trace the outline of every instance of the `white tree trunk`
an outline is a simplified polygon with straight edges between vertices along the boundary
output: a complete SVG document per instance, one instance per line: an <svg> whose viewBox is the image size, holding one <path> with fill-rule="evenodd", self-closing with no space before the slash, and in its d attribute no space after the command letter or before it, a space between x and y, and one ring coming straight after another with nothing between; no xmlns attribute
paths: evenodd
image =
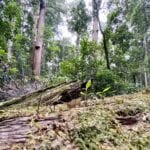
<svg viewBox="0 0 150 150"><path fill-rule="evenodd" d="M148 79L146 69L144 67L144 74L145 86L147 89L148 85Z"/></svg>
<svg viewBox="0 0 150 150"><path fill-rule="evenodd" d="M147 73L148 59L148 52L147 48L146 35L144 38L144 42L145 56L145 65L146 65L144 69L144 74L145 86L147 89L148 85L148 77Z"/></svg>
<svg viewBox="0 0 150 150"><path fill-rule="evenodd" d="M76 44L77 54L78 56L80 53L80 36L81 35L77 34Z"/></svg>
<svg viewBox="0 0 150 150"><path fill-rule="evenodd" d="M97 7L100 7L100 3L102 2L99 1L98 3L96 0L92 0L92 8L93 22L93 26L92 37L93 41L98 42L98 38L99 28L99 23L97 17L97 16L99 12L99 9L101 9ZM99 6L97 6L98 4Z"/></svg>
<svg viewBox="0 0 150 150"><path fill-rule="evenodd" d="M93 20L93 27L92 36L93 42L94 40L97 44L98 40L99 28L97 17L94 17Z"/></svg>
<svg viewBox="0 0 150 150"><path fill-rule="evenodd" d="M12 40L9 39L7 45L7 58L8 62L10 62L12 57L12 48L13 44Z"/></svg>

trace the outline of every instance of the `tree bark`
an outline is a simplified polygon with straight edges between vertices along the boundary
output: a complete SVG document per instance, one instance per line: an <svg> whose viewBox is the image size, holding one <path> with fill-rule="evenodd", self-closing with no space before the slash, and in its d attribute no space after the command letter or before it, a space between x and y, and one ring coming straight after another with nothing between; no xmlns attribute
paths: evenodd
<svg viewBox="0 0 150 150"><path fill-rule="evenodd" d="M92 13L93 17L93 27L92 36L93 42L94 40L97 44L98 40L98 30L99 32L98 25L98 21L96 15L97 17L97 11L96 6L97 8L96 2L93 1L95 0L92 0L92 8L93 10L92 11L93 15Z"/></svg>
<svg viewBox="0 0 150 150"><path fill-rule="evenodd" d="M100 0L92 0L93 8L93 14L94 16L93 17L97 20L99 27L99 29L102 35L103 39L103 45L104 49L105 57L107 68L108 69L110 69L109 54L107 45L107 41L104 31L102 29L101 23L99 18L99 14L100 6L102 1Z"/></svg>
<svg viewBox="0 0 150 150"><path fill-rule="evenodd" d="M42 58L43 46L43 37L44 33L45 19L45 13L46 11L45 2L44 0L40 0L40 6L39 17L36 23L36 33L34 33L35 35L35 39L33 43L33 52L32 73L35 76L39 76L41 71L41 62Z"/></svg>
<svg viewBox="0 0 150 150"><path fill-rule="evenodd" d="M77 54L78 56L80 53L80 36L81 35L77 34L76 44Z"/></svg>
<svg viewBox="0 0 150 150"><path fill-rule="evenodd" d="M94 16L93 21L93 29L92 36L93 42L94 40L97 44L98 40L98 30L99 32L98 27L98 23L96 18Z"/></svg>
<svg viewBox="0 0 150 150"><path fill-rule="evenodd" d="M13 43L11 39L9 39L7 45L7 58L8 62L10 62L12 57L12 49Z"/></svg>
<svg viewBox="0 0 150 150"><path fill-rule="evenodd" d="M50 87L43 89L30 93L27 94L17 98L13 98L7 101L3 102L0 103L0 109L6 107L17 104L24 104L28 106L31 105L38 105L38 103L37 99L41 98L41 100L40 100L42 105L56 105L62 103L68 102L81 96L80 93L82 89L82 84L79 82L71 82L69 83L65 83L51 87Z"/></svg>
<svg viewBox="0 0 150 150"><path fill-rule="evenodd" d="M105 57L107 68L108 69L110 69L109 54L107 44L107 42L105 34L103 30L102 29L101 23L98 15L97 17L99 25L99 28L103 38L103 45L104 49Z"/></svg>
<svg viewBox="0 0 150 150"><path fill-rule="evenodd" d="M146 36L144 38L144 42L145 56L145 60L146 68L144 68L144 76L145 86L147 89L148 85L148 77L147 73L148 59L148 51L147 47Z"/></svg>
<svg viewBox="0 0 150 150"><path fill-rule="evenodd" d="M9 20L11 24L14 24L14 26L11 26L11 36L12 36L9 40L8 38L7 45L7 58L8 62L10 62L13 55L12 50L13 46L13 42L14 36L15 26L16 20L15 19L11 19Z"/></svg>

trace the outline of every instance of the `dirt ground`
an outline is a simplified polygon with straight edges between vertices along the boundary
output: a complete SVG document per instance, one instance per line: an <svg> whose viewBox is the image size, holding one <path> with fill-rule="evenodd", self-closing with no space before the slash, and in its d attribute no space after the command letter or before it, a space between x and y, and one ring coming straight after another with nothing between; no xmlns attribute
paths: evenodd
<svg viewBox="0 0 150 150"><path fill-rule="evenodd" d="M47 149L74 150L78 149L113 150L122 150L135 149L150 150L150 94L136 93L135 94L125 95L110 97L104 99L88 100L87 105L83 104L83 102L71 106L67 104L57 105L55 112L51 112L50 106L41 106L38 116L37 113L37 106L30 106L14 105L10 107L0 110L0 150L15 149Z"/></svg>

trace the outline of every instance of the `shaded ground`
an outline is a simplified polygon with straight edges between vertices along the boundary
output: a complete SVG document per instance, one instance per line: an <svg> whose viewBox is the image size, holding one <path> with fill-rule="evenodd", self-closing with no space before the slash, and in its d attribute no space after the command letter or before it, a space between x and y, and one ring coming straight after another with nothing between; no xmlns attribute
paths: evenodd
<svg viewBox="0 0 150 150"><path fill-rule="evenodd" d="M37 130L36 127L32 126L32 122L38 123L42 130L43 129L47 128L48 125L50 130L50 128L52 129L53 122L56 121L60 121L61 118L60 117L55 115L56 116L53 116L45 118L41 118L35 119L31 117L22 117L14 118L6 120L0 122L0 141L1 149L6 149L11 147L13 143L14 144L21 143L25 143L26 141L30 136L29 134L32 132L38 132L38 128Z"/></svg>
<svg viewBox="0 0 150 150"><path fill-rule="evenodd" d="M0 87L0 102L2 102L12 98L27 94L28 93L30 93L36 91L36 90L44 88L44 85L43 84L39 82L27 83L20 83L18 84L14 82L11 83L3 85L3 87Z"/></svg>
<svg viewBox="0 0 150 150"><path fill-rule="evenodd" d="M80 149L86 149L119 150L149 150L150 148L150 94L146 94L138 93L138 94L118 96L107 98L103 101L101 101L101 104L96 107L91 108L88 112L81 114L78 119L79 123L79 127L76 130L77 134L75 138L77 139L77 144Z"/></svg>
<svg viewBox="0 0 150 150"><path fill-rule="evenodd" d="M83 107L82 103L80 106L81 107L69 109L66 104L58 105L55 113L51 113L50 108L43 105L40 109L40 117L38 118L35 116L37 107L32 106L28 107L22 107L22 105L16 105L0 111L0 150L7 149L20 149L24 148L29 149L56 149L60 150L89 149L100 150L98 149L107 150L124 150L133 149L138 150L150 150L150 94L135 93L137 94L110 97L103 100L88 100L88 107Z"/></svg>

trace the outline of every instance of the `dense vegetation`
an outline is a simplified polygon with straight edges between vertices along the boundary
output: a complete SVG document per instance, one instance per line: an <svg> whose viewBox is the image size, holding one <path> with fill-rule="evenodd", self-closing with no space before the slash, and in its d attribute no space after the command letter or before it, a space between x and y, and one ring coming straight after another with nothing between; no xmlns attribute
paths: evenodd
<svg viewBox="0 0 150 150"><path fill-rule="evenodd" d="M87 81L92 78L94 82L103 85L95 85L98 91L110 85L113 88L117 82L125 86L133 84L139 87L148 86L149 82L149 74L150 70L149 61L149 2L145 0L133 1L117 1L109 0L108 2L96 1L95 0L91 1L92 5L92 12L88 13L89 5L87 8L83 0L68 4L58 0L54 3L51 1L31 1L2 0L0 3L0 23L1 27L0 32L0 62L1 68L0 70L1 86L14 80L28 80L38 75L42 80L47 79L53 83L71 80L76 80ZM66 16L68 16L68 28L77 35L76 45L73 45L69 39L61 38L57 38L59 34L58 28ZM108 13L107 14L107 22L102 22L101 14L104 9L101 5L102 2ZM102 40L99 36L99 28L102 35ZM93 21L93 25L92 30L90 27ZM119 89L116 89L120 94Z"/></svg>

